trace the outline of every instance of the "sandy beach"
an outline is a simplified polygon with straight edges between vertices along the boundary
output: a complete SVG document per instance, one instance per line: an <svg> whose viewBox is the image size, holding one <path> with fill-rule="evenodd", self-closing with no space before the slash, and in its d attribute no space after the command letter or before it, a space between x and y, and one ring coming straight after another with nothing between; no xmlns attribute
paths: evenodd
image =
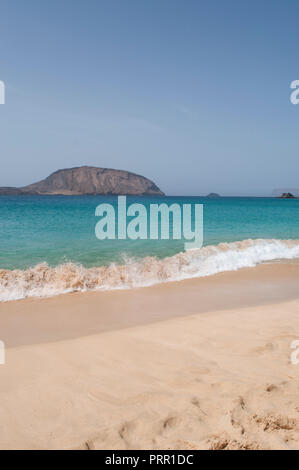
<svg viewBox="0 0 299 470"><path fill-rule="evenodd" d="M204 278L157 285L152 287L119 291L76 293L45 299L29 299L0 304L0 339L6 343L6 364L0 366L0 449L299 449L299 366L291 363L291 343L299 338L299 298L298 294L299 266L296 262L264 265Z"/></svg>
<svg viewBox="0 0 299 470"><path fill-rule="evenodd" d="M233 1L175 0L153 1L57 0L31 1L1 1L0 28L0 154L2 158L0 182L0 450L103 450L97 454L104 465L196 464L203 455L216 455L214 450L299 450L299 188L298 175L299 73L294 64L299 42L298 14L292 1Z"/></svg>

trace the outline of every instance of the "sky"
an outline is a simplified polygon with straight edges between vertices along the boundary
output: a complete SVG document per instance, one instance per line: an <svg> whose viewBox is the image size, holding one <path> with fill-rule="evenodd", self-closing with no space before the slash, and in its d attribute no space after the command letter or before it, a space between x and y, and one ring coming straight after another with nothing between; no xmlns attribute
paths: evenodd
<svg viewBox="0 0 299 470"><path fill-rule="evenodd" d="M22 186L42 179L57 169L88 165L128 170L151 178L167 195L203 195L214 191L225 196L268 196L276 188L299 188L299 107L290 103L291 81L299 79L299 2L292 0L208 0L0 0L0 78L5 84L6 105L0 105L0 186Z"/></svg>

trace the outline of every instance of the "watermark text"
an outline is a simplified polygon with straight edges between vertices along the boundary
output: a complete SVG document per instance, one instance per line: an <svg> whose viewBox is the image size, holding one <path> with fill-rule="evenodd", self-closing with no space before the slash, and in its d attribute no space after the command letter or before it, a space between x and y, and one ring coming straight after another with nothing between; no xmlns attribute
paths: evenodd
<svg viewBox="0 0 299 470"><path fill-rule="evenodd" d="M176 240L184 240L185 250L201 248L203 244L203 204L182 204L174 203L170 205L163 203L160 204L152 203L148 206L138 203L134 203L127 206L126 196L119 196L116 210L112 204L107 203L103 203L97 206L95 215L101 219L96 223L95 231L96 237L100 240L108 239L113 240L117 239L122 240L128 239L133 240L167 240L171 239Z"/></svg>
<svg viewBox="0 0 299 470"><path fill-rule="evenodd" d="M294 90L291 94L290 96L290 100L292 104L296 105L299 104L299 80L295 80L291 82L290 88Z"/></svg>
<svg viewBox="0 0 299 470"><path fill-rule="evenodd" d="M291 354L291 363L294 365L298 365L299 363L299 340L294 340L291 344L291 349L295 349L294 350Z"/></svg>
<svg viewBox="0 0 299 470"><path fill-rule="evenodd" d="M3 104L5 104L5 86L4 82L0 80L0 105Z"/></svg>
<svg viewBox="0 0 299 470"><path fill-rule="evenodd" d="M0 341L0 365L4 365L5 363L5 345L3 341Z"/></svg>

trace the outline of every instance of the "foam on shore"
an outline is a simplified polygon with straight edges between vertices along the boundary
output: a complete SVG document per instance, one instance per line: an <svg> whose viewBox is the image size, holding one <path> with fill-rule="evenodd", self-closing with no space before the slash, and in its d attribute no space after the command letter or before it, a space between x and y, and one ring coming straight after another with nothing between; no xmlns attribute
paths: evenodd
<svg viewBox="0 0 299 470"><path fill-rule="evenodd" d="M274 240L258 239L229 243L224 243L214 246L207 246L200 249L179 253L171 257L160 259L153 257L147 257L140 259L127 259L124 265L113 265L89 268L69 262L52 268L46 263L42 263L26 270L0 270L0 298L2 302L22 299L28 297L48 297L71 292L80 291L122 289L148 286L163 282L167 282L212 275L222 272L236 270L247 267L253 267L260 263L282 259L290 259L299 258L299 240Z"/></svg>

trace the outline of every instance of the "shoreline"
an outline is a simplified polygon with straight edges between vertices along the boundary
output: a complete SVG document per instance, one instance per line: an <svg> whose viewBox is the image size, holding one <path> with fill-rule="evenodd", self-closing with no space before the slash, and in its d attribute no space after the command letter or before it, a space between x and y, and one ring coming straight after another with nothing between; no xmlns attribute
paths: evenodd
<svg viewBox="0 0 299 470"><path fill-rule="evenodd" d="M136 326L162 321L175 317L185 317L192 314L254 306L283 302L298 298L299 264L296 259L289 262L262 264L253 268L245 268L235 271L221 273L211 276L157 284L153 286L118 290L75 292L47 298L29 298L0 304L0 318L1 338L8 347L20 345L58 341Z"/></svg>
<svg viewBox="0 0 299 470"><path fill-rule="evenodd" d="M123 291L96 292L69 294L49 299L28 299L0 305L0 328L7 347L5 365L0 366L0 449L249 449L299 449L299 409L298 405L299 367L291 363L291 343L299 338L298 296L299 264L292 263L268 264L210 277Z"/></svg>
<svg viewBox="0 0 299 470"><path fill-rule="evenodd" d="M14 270L0 269L0 301L4 302L32 298L47 298L73 292L99 292L120 290L154 286L171 282L208 277L220 273L232 272L248 267L254 267L264 263L272 263L299 259L299 240L259 239L249 239L245 240L204 246L200 249L188 250L184 252L179 252L168 257L160 258L153 256L146 256L134 258L128 258L124 264L111 264L95 267L85 267L74 262L67 262L53 266L43 262L24 270Z"/></svg>

